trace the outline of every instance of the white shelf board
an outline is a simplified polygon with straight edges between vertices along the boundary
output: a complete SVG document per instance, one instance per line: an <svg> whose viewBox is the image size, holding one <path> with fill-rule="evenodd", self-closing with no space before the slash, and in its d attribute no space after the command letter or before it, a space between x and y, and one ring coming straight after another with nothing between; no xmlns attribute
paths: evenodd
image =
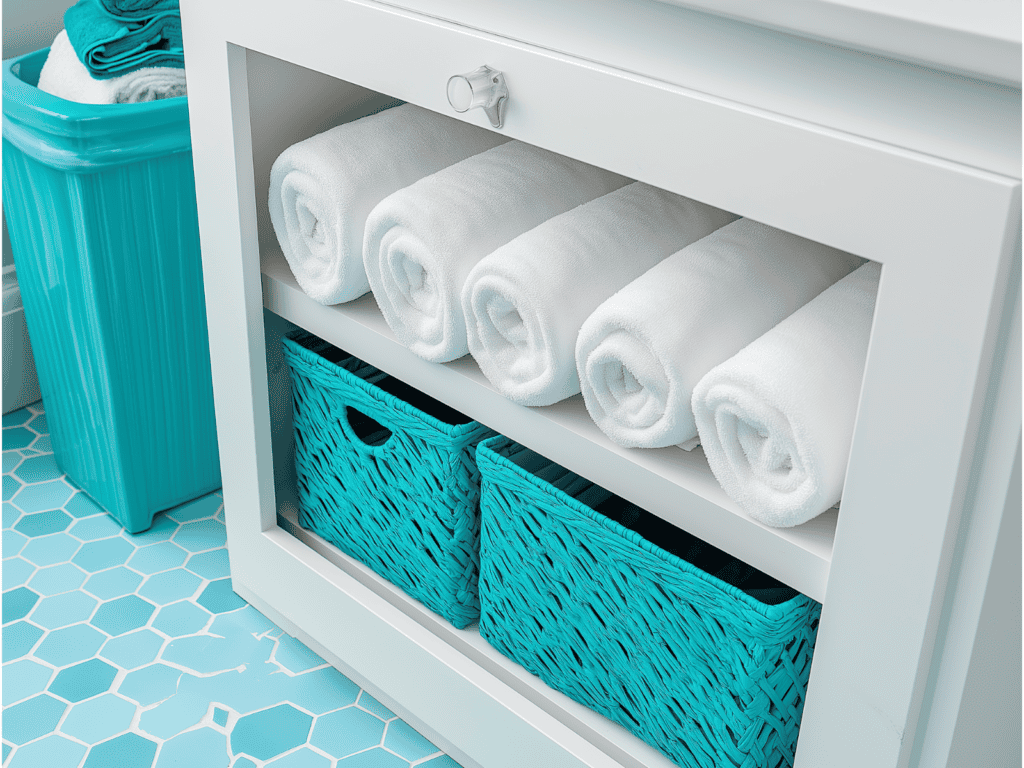
<svg viewBox="0 0 1024 768"><path fill-rule="evenodd" d="M674 447L658 449L628 449L613 444L591 420L579 395L552 406L531 408L517 405L495 391L469 355L445 365L427 362L405 348L395 338L370 294L345 304L326 307L312 300L300 289L279 249L267 249L262 255L264 307L511 438L765 572L818 601L824 601L838 512L833 509L805 524L789 529L771 528L751 519L718 485L700 448L690 453Z"/></svg>
<svg viewBox="0 0 1024 768"><path fill-rule="evenodd" d="M633 735L620 725L551 688L539 678L497 651L480 635L476 623L460 630L358 561L350 557L315 533L302 528L298 521L298 512L293 504L286 503L279 505L278 526L323 558L394 606L496 679L495 684L508 686L563 724L582 736L622 765L631 768L674 768L674 764L661 753Z"/></svg>

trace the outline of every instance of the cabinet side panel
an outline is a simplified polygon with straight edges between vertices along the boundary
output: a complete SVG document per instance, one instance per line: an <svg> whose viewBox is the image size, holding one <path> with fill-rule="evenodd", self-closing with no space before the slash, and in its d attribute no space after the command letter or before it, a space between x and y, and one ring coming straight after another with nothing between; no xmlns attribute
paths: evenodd
<svg viewBox="0 0 1024 768"><path fill-rule="evenodd" d="M1021 449L1018 441L1015 464L993 561L963 696L947 764L951 768L968 768L972 766L1020 766L1022 761L1021 702L1021 475Z"/></svg>

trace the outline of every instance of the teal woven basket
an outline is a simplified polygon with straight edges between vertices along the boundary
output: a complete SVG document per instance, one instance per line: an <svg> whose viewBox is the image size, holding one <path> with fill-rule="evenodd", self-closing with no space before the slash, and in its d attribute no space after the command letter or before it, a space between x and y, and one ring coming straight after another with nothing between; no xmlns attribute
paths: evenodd
<svg viewBox="0 0 1024 768"><path fill-rule="evenodd" d="M478 619L479 474L475 461L476 443L496 433L383 372L302 330L285 335L282 341L291 376L296 465L300 510L300 523L396 585L460 629Z"/></svg>
<svg viewBox="0 0 1024 768"><path fill-rule="evenodd" d="M551 686L620 724L685 768L775 768L792 765L820 609L820 604L518 444L501 436L480 443L476 454L482 480L481 504L480 633L489 643Z"/></svg>

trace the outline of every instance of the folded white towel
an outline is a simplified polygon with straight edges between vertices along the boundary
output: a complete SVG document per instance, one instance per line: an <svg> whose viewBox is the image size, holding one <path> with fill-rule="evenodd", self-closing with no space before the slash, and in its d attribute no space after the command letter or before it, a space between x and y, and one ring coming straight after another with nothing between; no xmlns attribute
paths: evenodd
<svg viewBox="0 0 1024 768"><path fill-rule="evenodd" d="M549 405L581 391L573 352L581 325L603 301L669 255L736 219L736 215L636 182L552 218L484 257L471 271L461 294L470 350L485 375L501 394L522 405Z"/></svg>
<svg viewBox="0 0 1024 768"><path fill-rule="evenodd" d="M407 103L334 128L294 144L277 157L270 174L269 213L279 243L299 286L315 301L327 305L350 301L370 290L363 266L362 250L365 221L369 213L383 198L442 168L508 141L506 137Z"/></svg>
<svg viewBox="0 0 1024 768"><path fill-rule="evenodd" d="M881 270L873 261L854 271L703 377L693 391L693 409L708 463L725 491L754 518L770 526L785 527L801 524L830 508L841 498Z"/></svg>
<svg viewBox="0 0 1024 768"><path fill-rule="evenodd" d="M366 273L380 309L399 341L420 356L432 362L450 361L468 353L465 317L462 310L461 293L466 277L474 265L492 251L548 219L629 183L622 176L513 140L433 174L386 198L373 210L367 222L364 249Z"/></svg>
<svg viewBox="0 0 1024 768"><path fill-rule="evenodd" d="M700 443L691 408L692 389L703 376L832 284L864 262L857 257L747 219L740 219L670 256L607 300L582 325L576 347L576 360L586 407L596 423L612 440L627 447L660 447L674 444L690 450Z"/></svg>
<svg viewBox="0 0 1024 768"><path fill-rule="evenodd" d="M185 69L172 67L153 67L141 68L117 77L106 79L95 79L78 58L68 38L65 30L61 30L53 42L46 60L41 70L37 86L40 90L70 101L95 104L134 103L186 95Z"/></svg>

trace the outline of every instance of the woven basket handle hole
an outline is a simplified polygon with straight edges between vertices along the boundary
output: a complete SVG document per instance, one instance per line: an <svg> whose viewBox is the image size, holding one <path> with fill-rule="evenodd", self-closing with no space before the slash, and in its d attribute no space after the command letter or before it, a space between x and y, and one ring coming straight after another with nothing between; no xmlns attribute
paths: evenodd
<svg viewBox="0 0 1024 768"><path fill-rule="evenodd" d="M392 436L392 431L370 417L351 407L345 407L345 414L353 435L367 446L376 447L384 445Z"/></svg>

